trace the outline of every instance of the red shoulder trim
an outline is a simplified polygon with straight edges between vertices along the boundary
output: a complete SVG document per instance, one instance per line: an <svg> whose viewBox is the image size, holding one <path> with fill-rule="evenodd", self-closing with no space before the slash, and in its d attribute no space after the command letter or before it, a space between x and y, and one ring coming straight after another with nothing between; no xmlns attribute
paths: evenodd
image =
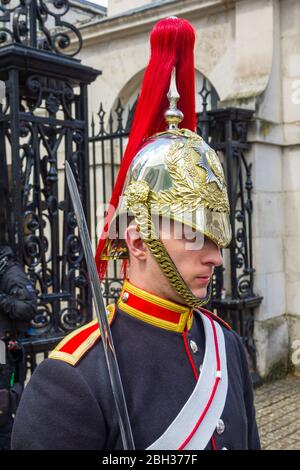
<svg viewBox="0 0 300 470"><path fill-rule="evenodd" d="M99 340L101 336L97 320L93 320L93 321L85 325L66 336L50 354L48 358L62 360L72 365L76 365L93 346ZM109 324L111 325L115 317L116 309L114 303L107 306Z"/></svg>

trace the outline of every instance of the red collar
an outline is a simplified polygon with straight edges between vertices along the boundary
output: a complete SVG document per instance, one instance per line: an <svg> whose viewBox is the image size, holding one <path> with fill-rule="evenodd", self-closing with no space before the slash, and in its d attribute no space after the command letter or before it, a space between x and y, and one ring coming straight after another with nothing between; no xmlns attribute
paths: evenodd
<svg viewBox="0 0 300 470"><path fill-rule="evenodd" d="M157 327L177 332L182 332L186 329L190 329L191 328L193 316L192 309L186 306L164 299L137 287L132 284L127 280L125 280L121 294L118 301L118 305L121 310L138 319Z"/></svg>

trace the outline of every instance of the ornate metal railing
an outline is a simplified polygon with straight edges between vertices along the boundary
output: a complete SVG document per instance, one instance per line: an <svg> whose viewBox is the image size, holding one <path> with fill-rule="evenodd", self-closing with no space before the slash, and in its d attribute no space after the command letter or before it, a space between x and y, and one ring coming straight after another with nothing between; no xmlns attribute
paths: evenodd
<svg viewBox="0 0 300 470"><path fill-rule="evenodd" d="M217 93L204 77L202 88L199 93L202 100L201 112L197 116L197 131L214 148L220 153L227 179L229 196L231 208L231 223L233 234L231 246L223 252L225 261L224 266L216 269L213 281L213 294L210 307L217 310L218 314L227 320L242 337L253 364L253 368L256 369L256 353L253 338L254 308L258 306L262 299L254 294L253 287L253 280L254 272L252 254L252 188L251 165L248 161L246 154L250 147L247 141L247 133L253 112L234 108L222 110L214 108L217 104ZM96 124L93 117L90 142L91 148L93 171L93 191L94 211L93 218L95 249L97 244L97 204L108 202L129 132L133 113L131 109L124 109L119 100L107 119L101 103ZM104 295L108 301L114 301L118 298L122 285L122 279L120 275L120 265L115 261L104 283Z"/></svg>
<svg viewBox="0 0 300 470"><path fill-rule="evenodd" d="M72 84L66 79L54 78L36 74L28 74L20 84L20 78L17 73L11 75L7 83L8 95L7 103L0 114L0 126L1 160L5 162L4 167L8 170L10 157L12 173L10 184L7 171L5 173L5 183L9 190L10 198L6 202L13 208L10 226L14 235L15 251L21 256L39 293L39 314L33 322L34 334L44 334L53 330L57 332L67 331L85 323L91 312L86 271L76 227L76 222L64 180L63 163L65 159L69 161L76 176L86 212L89 215L88 172L88 161L86 157L87 133L86 115L84 109L85 94L75 93Z"/></svg>
<svg viewBox="0 0 300 470"><path fill-rule="evenodd" d="M69 0L0 0L0 48L12 43L16 43L31 47L64 55L75 56L80 50L82 46L82 40L80 32L72 23L68 22L64 19L70 8Z"/></svg>
<svg viewBox="0 0 300 470"><path fill-rule="evenodd" d="M247 132L253 115L253 111L235 108L210 110L208 114L212 117L211 128L211 145L223 155L224 167L226 175L231 212L230 217L233 236L231 244L228 250L228 262L226 268L217 268L214 283L214 294L212 302L212 307L217 309L218 313L225 318L241 336L252 361L253 369L256 370L256 351L253 337L254 329L254 309L260 305L262 298L254 294L254 276L252 240L252 215L253 211L252 192L253 188L252 175L252 164L248 160L246 155L251 146L247 141Z"/></svg>
<svg viewBox="0 0 300 470"><path fill-rule="evenodd" d="M79 61L65 54L69 44L75 54L81 44L81 40L74 27L61 19L68 9L68 0L50 1L38 0L13 2L2 0L0 6L0 78L5 84L5 99L0 107L0 170L1 216L6 222L7 238L35 285L38 295L38 314L32 322L28 336L22 342L29 356L32 370L35 364L35 353L48 351L69 331L92 319L92 304L87 272L80 243L76 221L66 185L64 173L64 161L68 160L75 174L88 224L90 224L89 163L87 89L90 82L94 81L100 72L89 67L81 65ZM78 37L77 49L72 42ZM49 20L53 21L48 28L45 23Z"/></svg>

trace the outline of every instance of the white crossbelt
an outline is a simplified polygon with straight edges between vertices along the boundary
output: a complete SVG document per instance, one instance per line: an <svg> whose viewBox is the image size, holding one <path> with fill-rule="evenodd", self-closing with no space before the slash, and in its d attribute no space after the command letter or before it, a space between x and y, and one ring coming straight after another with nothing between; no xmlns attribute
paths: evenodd
<svg viewBox="0 0 300 470"><path fill-rule="evenodd" d="M226 353L224 334L220 325L214 320L220 359L220 368L221 374L217 370L216 355L216 351L213 326L210 319L201 312L197 310L201 316L203 322L205 335L205 352L202 370L194 390L190 397L174 420L165 431L147 450L166 450L183 449L181 445L188 440L183 450L201 450L205 449L216 427L217 422L223 411L226 399L228 386L228 379ZM221 379L218 384L210 406L208 406L216 381L216 377L221 375ZM206 407L209 407L197 429L197 424Z"/></svg>

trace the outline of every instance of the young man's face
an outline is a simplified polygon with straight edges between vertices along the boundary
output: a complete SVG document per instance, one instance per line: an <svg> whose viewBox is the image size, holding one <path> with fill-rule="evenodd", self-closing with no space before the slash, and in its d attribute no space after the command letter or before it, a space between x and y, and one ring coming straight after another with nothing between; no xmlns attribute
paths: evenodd
<svg viewBox="0 0 300 470"><path fill-rule="evenodd" d="M169 230L162 227L160 234L161 240L174 263L178 271L189 288L196 297L203 298L207 296L207 289L212 277L215 266L220 266L223 261L221 254L220 248L208 238L186 226L172 222Z"/></svg>
<svg viewBox="0 0 300 470"><path fill-rule="evenodd" d="M213 273L214 267L221 265L223 261L220 250L212 241L198 232L195 232L185 225L175 223L169 220L169 224L164 224L160 225L159 234L162 242L186 284L195 296L199 298L205 298L207 295L207 289ZM127 228L127 233L126 240L130 254L129 275L129 280L135 285L166 299L183 304L183 300L171 286L154 257L141 239L135 225Z"/></svg>

